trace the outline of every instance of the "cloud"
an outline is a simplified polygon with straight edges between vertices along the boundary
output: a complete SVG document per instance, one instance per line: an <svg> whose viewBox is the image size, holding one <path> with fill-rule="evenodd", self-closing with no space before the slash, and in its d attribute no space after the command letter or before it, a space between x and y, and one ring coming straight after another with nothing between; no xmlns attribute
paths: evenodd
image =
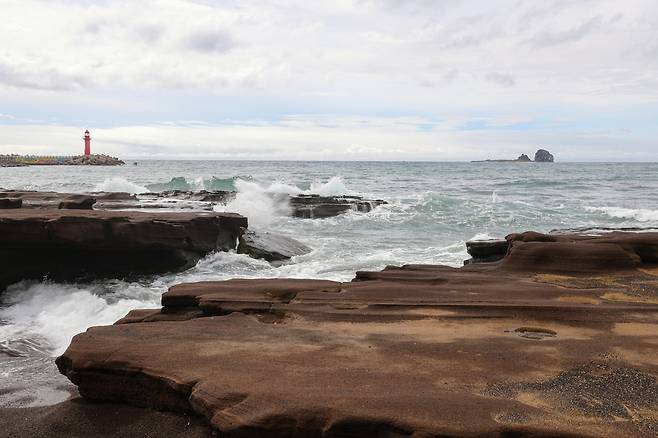
<svg viewBox="0 0 658 438"><path fill-rule="evenodd" d="M251 2L200 0L93 1L89 0L3 0L0 40L9 42L0 50L0 111L14 115L13 125L31 119L53 121L68 126L82 124L92 127L148 126L151 134L162 120L197 120L215 128L212 133L227 132L228 121L242 122L241 135L231 139L239 148L252 134L246 127L277 122L276 139L297 135L298 129L314 129L307 143L295 143L300 155L323 149L331 129L363 133L331 144L340 153L353 144L360 154L379 147L365 132L380 140L380 133L390 129L400 148L432 143L422 156L443 157L446 149L429 136L445 129L501 130L490 123L511 114L537 114L541 126L560 125L565 108L574 111L574 132L590 129L590 125L616 123L615 116L632 126L634 133L644 132L657 137L651 121L634 122L616 110L622 108L634 115L654 112L658 88L658 59L655 55L658 11L650 0L553 0L541 3L534 0L420 0L404 2L389 0L342 0L338 2L312 2L293 0ZM521 123L526 140L545 135L535 122ZM644 142L633 136L624 142L626 148L644 148ZM455 144L481 151L472 131L468 141ZM160 141L149 145L172 154L177 153ZM327 115L320 126L309 120L318 114ZM262 138L263 155L272 145L266 136ZM33 129L48 131L41 123Z"/></svg>
<svg viewBox="0 0 658 438"><path fill-rule="evenodd" d="M185 48L201 52L212 53L222 53L232 49L237 45L233 38L229 34L222 30L207 30L203 31L197 31L188 36L185 40L184 45Z"/></svg>
<svg viewBox="0 0 658 438"><path fill-rule="evenodd" d="M595 16L574 27L563 30L551 30L545 31L534 36L530 41L533 46L542 48L572 42L579 41L593 32L603 28L603 21L601 16Z"/></svg>
<svg viewBox="0 0 658 438"><path fill-rule="evenodd" d="M511 87L516 85L516 79L512 75L496 72L492 72L485 75L485 79L492 82L496 83L504 87Z"/></svg>

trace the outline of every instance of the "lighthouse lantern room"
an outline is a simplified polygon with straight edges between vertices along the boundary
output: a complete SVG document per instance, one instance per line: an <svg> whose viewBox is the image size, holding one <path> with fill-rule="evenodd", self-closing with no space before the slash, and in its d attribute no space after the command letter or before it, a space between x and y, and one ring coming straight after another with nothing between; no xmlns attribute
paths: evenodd
<svg viewBox="0 0 658 438"><path fill-rule="evenodd" d="M91 153L90 145L91 141L89 130L88 129L85 131L84 140L85 145L84 154L85 156L89 156Z"/></svg>

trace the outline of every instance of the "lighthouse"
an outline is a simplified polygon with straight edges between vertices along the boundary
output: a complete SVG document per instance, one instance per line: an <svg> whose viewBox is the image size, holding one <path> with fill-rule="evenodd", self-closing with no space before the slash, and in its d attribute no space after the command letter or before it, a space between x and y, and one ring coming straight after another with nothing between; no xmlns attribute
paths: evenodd
<svg viewBox="0 0 658 438"><path fill-rule="evenodd" d="M85 145L84 154L85 156L89 156L91 153L90 145L91 141L89 130L87 129L85 132L84 139Z"/></svg>

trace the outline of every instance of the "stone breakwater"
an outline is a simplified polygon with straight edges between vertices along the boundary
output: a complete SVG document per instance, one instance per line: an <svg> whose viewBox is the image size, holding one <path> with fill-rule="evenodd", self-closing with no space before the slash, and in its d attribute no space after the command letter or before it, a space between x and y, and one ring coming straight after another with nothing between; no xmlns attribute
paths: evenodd
<svg viewBox="0 0 658 438"><path fill-rule="evenodd" d="M13 155L0 155L0 167L16 167L40 165L85 165L108 166L123 165L126 163L117 158L102 154L73 156L49 156Z"/></svg>
<svg viewBox="0 0 658 438"><path fill-rule="evenodd" d="M496 262L475 263L459 268L436 265L391 266L379 272L357 272L353 282L295 279L235 280L176 285L163 295L161 309L133 311L112 326L96 327L76 336L56 364L86 399L186 413L202 418L223 436L416 436L656 436L658 427L658 233L608 233L597 236L571 234L549 235L531 232L507 236L505 254ZM502 244L474 250L474 256L500 255Z"/></svg>

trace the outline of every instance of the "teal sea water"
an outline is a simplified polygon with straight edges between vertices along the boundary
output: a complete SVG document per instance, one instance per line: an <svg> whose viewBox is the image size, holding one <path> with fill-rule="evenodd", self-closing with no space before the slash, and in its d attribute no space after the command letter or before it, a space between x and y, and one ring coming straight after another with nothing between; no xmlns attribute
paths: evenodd
<svg viewBox="0 0 658 438"><path fill-rule="evenodd" d="M592 227L658 227L658 164L622 163L477 163L333 162L142 161L119 167L46 167L0 168L0 187L7 189L53 190L66 192L125 191L135 193L170 190L238 190L237 199L221 209L246 214L252 228L277 232L296 238L314 249L312 253L294 259L292 263L278 267L234 253L211 254L190 271L129 282L118 279L88 284L55 284L47 281L22 283L12 286L4 296L0 311L0 349L18 354L52 355L63 351L73 335L92 325L111 323L132 309L158 307L160 294L169 286L178 282L246 277L296 277L350 280L356 270L381 269L386 265L409 263L441 263L458 266L466 257L464 241L475 238L502 237L511 232L530 230L546 232L554 229ZM270 193L351 194L386 200L390 203L365 214L353 212L334 218L315 220L294 219L286 216L286 206L274 201Z"/></svg>

